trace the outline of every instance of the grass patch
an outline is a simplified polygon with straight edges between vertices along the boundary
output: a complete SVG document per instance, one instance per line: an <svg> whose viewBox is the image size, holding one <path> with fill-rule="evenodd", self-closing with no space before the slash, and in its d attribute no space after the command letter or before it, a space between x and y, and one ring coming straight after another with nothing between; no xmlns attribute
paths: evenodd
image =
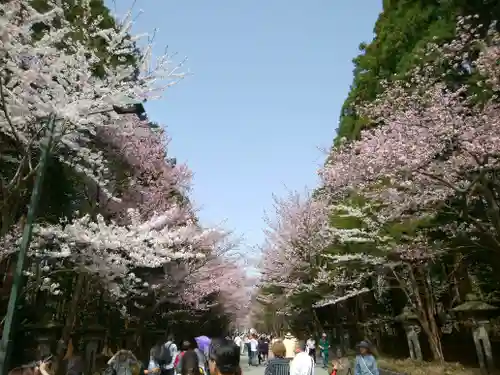
<svg viewBox="0 0 500 375"><path fill-rule="evenodd" d="M482 374L479 368L466 367L459 363L455 363L445 362L443 365L436 362L416 361L409 358L405 359L396 359L380 355L376 355L378 368L389 370L407 375L482 375ZM350 349L346 354L353 371L356 353ZM495 370L489 374L492 375L500 375L500 370ZM332 370L331 362L329 365L328 372L330 374ZM334 356L329 357L334 359Z"/></svg>
<svg viewBox="0 0 500 375"><path fill-rule="evenodd" d="M469 368L457 363L449 363L441 364L434 362L416 361L410 359L400 360L381 357L377 360L379 368L381 368L410 375L480 375L481 373L479 369ZM496 371L494 374L498 374Z"/></svg>

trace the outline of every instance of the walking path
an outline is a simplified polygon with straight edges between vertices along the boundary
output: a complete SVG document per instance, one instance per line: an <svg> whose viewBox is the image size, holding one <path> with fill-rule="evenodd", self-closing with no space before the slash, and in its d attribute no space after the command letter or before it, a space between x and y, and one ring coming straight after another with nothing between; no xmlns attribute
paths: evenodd
<svg viewBox="0 0 500 375"><path fill-rule="evenodd" d="M266 364L263 364L259 366L249 366L248 363L248 359L245 355L241 356L241 366L243 375L264 375L265 365ZM317 364L315 370L314 374L317 375L327 375L327 371L318 365Z"/></svg>
<svg viewBox="0 0 500 375"><path fill-rule="evenodd" d="M258 366L248 366L248 357L245 355L241 355L241 367L243 375L264 375L265 364ZM324 369L317 363L314 371L314 375L328 375L328 371ZM406 375L387 370L379 369L381 375Z"/></svg>
<svg viewBox="0 0 500 375"><path fill-rule="evenodd" d="M257 366L249 366L247 358L248 357L242 356L241 365L243 375L264 375L265 365ZM314 375L328 375L328 372L321 367L316 364ZM386 370L380 369L380 375L404 375L406 374L401 374L394 372Z"/></svg>

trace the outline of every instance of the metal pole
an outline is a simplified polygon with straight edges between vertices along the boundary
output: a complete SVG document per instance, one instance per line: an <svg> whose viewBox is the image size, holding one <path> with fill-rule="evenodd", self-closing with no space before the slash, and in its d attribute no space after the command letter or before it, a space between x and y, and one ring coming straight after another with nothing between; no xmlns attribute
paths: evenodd
<svg viewBox="0 0 500 375"><path fill-rule="evenodd" d="M47 121L48 133L46 143L42 145L42 150L40 162L35 180L23 233L22 239L17 257L17 262L10 294L8 304L7 312L5 318L0 345L0 375L5 375L9 372L8 367L12 347L12 342L10 338L13 328L14 317L17 307L19 294L22 290L23 274L25 259L30 245L34 221L36 217L36 212L40 199L46 167L50 153L56 121L55 115L51 114Z"/></svg>

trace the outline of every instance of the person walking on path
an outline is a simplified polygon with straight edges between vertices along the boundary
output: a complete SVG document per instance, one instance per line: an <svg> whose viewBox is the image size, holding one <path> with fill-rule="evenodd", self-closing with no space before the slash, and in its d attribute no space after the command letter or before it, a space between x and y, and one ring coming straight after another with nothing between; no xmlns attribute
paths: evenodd
<svg viewBox="0 0 500 375"><path fill-rule="evenodd" d="M164 345L165 352L165 356L163 360L165 363L162 368L162 375L175 375L175 371L174 362L177 355L178 349L175 343L172 335L168 335L167 341Z"/></svg>
<svg viewBox="0 0 500 375"><path fill-rule="evenodd" d="M234 343L240 348L241 354L243 354L243 342L242 338L238 335L236 335L234 339Z"/></svg>
<svg viewBox="0 0 500 375"><path fill-rule="evenodd" d="M321 338L319 342L320 353L323 361L323 368L326 369L328 368L328 361L330 345L328 340L327 337L326 333L323 333Z"/></svg>
<svg viewBox="0 0 500 375"><path fill-rule="evenodd" d="M150 349L150 357L147 369L148 373L148 374L155 375L159 375L161 370L159 363L157 361L157 350L156 346Z"/></svg>
<svg viewBox="0 0 500 375"><path fill-rule="evenodd" d="M108 361L108 365L113 369L116 375L132 375L132 365L138 363L136 358L131 351L127 350L120 350L114 354L112 358Z"/></svg>
<svg viewBox="0 0 500 375"><path fill-rule="evenodd" d="M349 371L351 371L351 364L349 360L343 353L341 349L342 348L337 348L336 353L336 357L337 358L332 361L332 367L333 371L332 371L331 375L344 375L353 374Z"/></svg>
<svg viewBox="0 0 500 375"><path fill-rule="evenodd" d="M273 354L273 358L268 360L265 370L264 375L290 375L290 359L286 358L285 359L286 349L282 342L278 341L272 345L271 350Z"/></svg>
<svg viewBox="0 0 500 375"><path fill-rule="evenodd" d="M290 375L314 375L314 362L310 355L298 347L296 357L291 361L290 366Z"/></svg>
<svg viewBox="0 0 500 375"><path fill-rule="evenodd" d="M285 345L286 351L286 358L294 358L295 356L298 345L297 339L290 333L287 333L284 338L283 343Z"/></svg>
<svg viewBox="0 0 500 375"><path fill-rule="evenodd" d="M306 353L310 355L314 362L316 362L316 343L314 339L311 335L307 341L306 342Z"/></svg>
<svg viewBox="0 0 500 375"><path fill-rule="evenodd" d="M240 366L240 348L237 347L232 340L226 340L214 339L209 348L209 367L210 375L243 375Z"/></svg>
<svg viewBox="0 0 500 375"><path fill-rule="evenodd" d="M177 374L181 373L181 360L184 355L190 348L190 344L188 341L184 341L181 346L181 351L177 353L176 357L174 360L174 367Z"/></svg>
<svg viewBox="0 0 500 375"><path fill-rule="evenodd" d="M258 341L258 351L259 365L263 362L267 361L268 354L269 350L269 343L266 337L262 335Z"/></svg>
<svg viewBox="0 0 500 375"><path fill-rule="evenodd" d="M251 338L249 344L250 350L248 362L250 366L255 365L257 365L258 347L258 343L255 333Z"/></svg>
<svg viewBox="0 0 500 375"><path fill-rule="evenodd" d="M273 345L277 343L278 342L283 342L276 337L273 337L271 334L270 339L270 351L268 353L268 359L272 359L274 356L272 349Z"/></svg>
<svg viewBox="0 0 500 375"><path fill-rule="evenodd" d="M371 345L366 341L361 341L357 346L358 350L358 354L355 360L354 375L379 375L379 370L377 364L376 358L372 353Z"/></svg>
<svg viewBox="0 0 500 375"><path fill-rule="evenodd" d="M159 367L161 375L175 375L175 367L174 363L177 356L177 347L174 341L173 336L169 335L166 343L160 343L155 346L152 351L153 357L148 368L153 367Z"/></svg>
<svg viewBox="0 0 500 375"><path fill-rule="evenodd" d="M208 364L207 358L203 351L198 347L197 346L193 349L196 354L198 358L199 366L203 373L203 374L207 374Z"/></svg>
<svg viewBox="0 0 500 375"><path fill-rule="evenodd" d="M250 343L251 335L249 334L247 335L245 335L244 342L244 344L245 350L248 356L250 356Z"/></svg>
<svg viewBox="0 0 500 375"><path fill-rule="evenodd" d="M176 373L183 375L201 375L201 370L198 356L194 350L190 342L185 340L182 345L182 353L178 357L180 362L176 366Z"/></svg>

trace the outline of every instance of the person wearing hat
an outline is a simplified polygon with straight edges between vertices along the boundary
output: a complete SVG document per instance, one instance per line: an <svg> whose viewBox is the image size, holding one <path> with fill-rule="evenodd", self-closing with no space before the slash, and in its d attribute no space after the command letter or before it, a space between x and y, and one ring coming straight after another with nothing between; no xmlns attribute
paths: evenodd
<svg viewBox="0 0 500 375"><path fill-rule="evenodd" d="M285 335L283 342L284 346L285 344L286 352L286 358L294 358L296 353L296 350L298 346L298 341L290 332Z"/></svg>
<svg viewBox="0 0 500 375"><path fill-rule="evenodd" d="M319 342L320 353L323 360L323 368L327 369L328 367L328 361L330 345L328 340L327 337L326 333L323 333L321 338Z"/></svg>
<svg viewBox="0 0 500 375"><path fill-rule="evenodd" d="M356 357L354 371L354 375L379 375L379 372L376 360L372 352L370 343L366 341L362 341L357 344L358 354Z"/></svg>

